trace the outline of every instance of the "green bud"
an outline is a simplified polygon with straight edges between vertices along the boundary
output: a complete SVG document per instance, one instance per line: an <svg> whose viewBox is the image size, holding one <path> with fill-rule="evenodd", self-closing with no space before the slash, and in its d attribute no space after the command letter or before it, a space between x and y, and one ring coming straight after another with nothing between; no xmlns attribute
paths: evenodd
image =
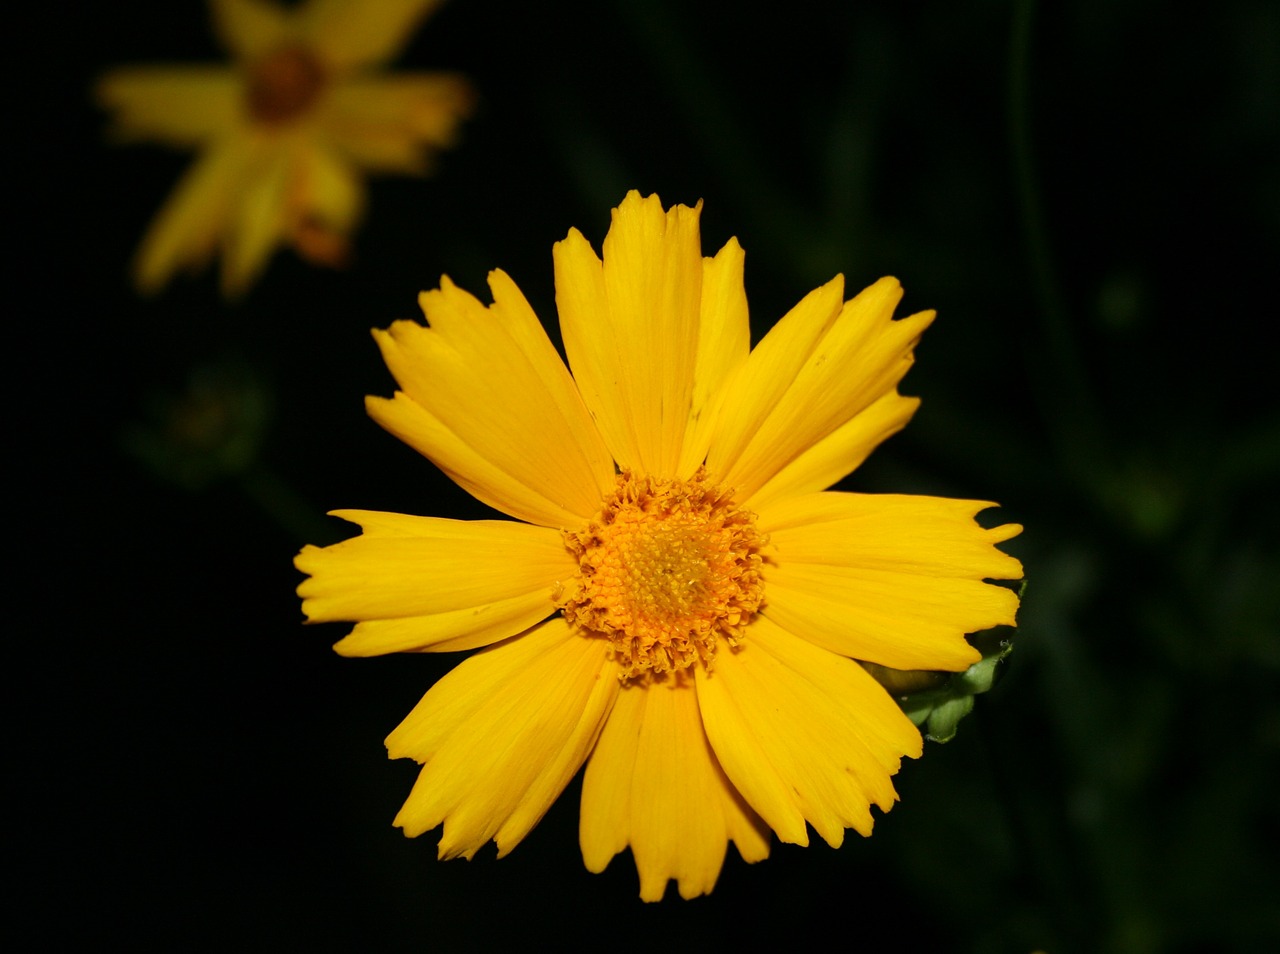
<svg viewBox="0 0 1280 954"><path fill-rule="evenodd" d="M994 684L1001 669L1001 663L1013 650L1012 629L1001 627L971 636L970 641L982 654L982 658L960 673L897 670L863 661L864 668L893 695L912 722L923 730L927 738L936 742L947 742L955 736L959 722L972 710L975 696L989 690Z"/></svg>

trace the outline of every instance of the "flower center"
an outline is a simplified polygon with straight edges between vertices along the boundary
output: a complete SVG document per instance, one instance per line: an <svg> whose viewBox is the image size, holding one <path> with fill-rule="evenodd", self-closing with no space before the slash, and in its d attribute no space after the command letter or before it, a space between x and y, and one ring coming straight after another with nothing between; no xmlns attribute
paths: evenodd
<svg viewBox="0 0 1280 954"><path fill-rule="evenodd" d="M311 52L299 46L287 46L278 49L255 63L250 69L247 90L247 103L250 114L255 120L268 125L279 125L294 119L306 111L314 102L323 88L326 79L324 67Z"/></svg>
<svg viewBox="0 0 1280 954"><path fill-rule="evenodd" d="M622 663L624 680L686 670L699 660L710 669L719 638L735 647L763 600L760 550L765 541L755 527L755 515L733 505L730 490L717 487L701 468L689 481L620 474L615 492L605 500L600 515L581 532L566 531L566 545L579 561L579 577L561 601L565 619L575 628L609 638L613 655Z"/></svg>

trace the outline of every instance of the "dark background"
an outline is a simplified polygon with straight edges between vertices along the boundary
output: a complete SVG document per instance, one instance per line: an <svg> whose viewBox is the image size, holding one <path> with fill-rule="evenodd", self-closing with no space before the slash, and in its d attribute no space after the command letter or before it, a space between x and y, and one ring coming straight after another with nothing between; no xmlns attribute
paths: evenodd
<svg viewBox="0 0 1280 954"><path fill-rule="evenodd" d="M283 250L242 301L224 303L211 270L142 301L127 284L132 248L191 157L152 147L109 147L89 87L112 65L220 59L201 3L48 4L18 55L9 140L23 162L13 184L19 254L10 309L14 366L10 589L16 605L9 786L23 810L11 824L24 885L18 939L174 949L458 950L514 943L617 950L672 944L727 950L779 938L869 950L1178 952L1274 950L1280 693L1277 356L1270 339L1280 222L1280 7L1265 0L1231 0L1179 18L1155 1L995 2L733 4L453 0L422 28L397 67L462 70L480 91L479 109L430 180L376 178L348 271L317 271ZM577 782L511 857L437 863L434 833L409 841L390 826L415 767L387 761L380 741L455 658L424 655L343 661L328 649L343 627L301 627L292 554L350 532L321 514L338 506L471 517L486 511L363 415L362 395L393 390L367 329L415 314L415 295L445 274L481 295L489 268L507 269L555 333L550 245L577 225L598 249L612 208L630 187L682 204L704 199L704 251L740 237L756 337L806 292L841 270L853 291L888 273L907 287L903 311L939 309L902 390L924 398L915 420L842 487L992 498L1027 531L1006 547L1024 561L1030 583L1007 673L947 746L932 745L897 777L902 805L842 848L779 846L756 867L731 854L712 897L643 906L628 855L597 877L583 870L576 842Z"/></svg>

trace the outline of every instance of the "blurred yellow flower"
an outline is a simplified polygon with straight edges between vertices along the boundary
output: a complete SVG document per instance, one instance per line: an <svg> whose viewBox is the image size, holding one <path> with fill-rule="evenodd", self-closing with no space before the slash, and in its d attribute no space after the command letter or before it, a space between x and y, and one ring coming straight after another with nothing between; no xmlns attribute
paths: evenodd
<svg viewBox="0 0 1280 954"><path fill-rule="evenodd" d="M600 259L576 229L554 248L557 303L570 374L517 286L500 270L490 274L490 307L448 281L419 299L430 326L403 320L374 335L400 389L392 399L367 398L373 419L432 460L473 496L518 520L466 521L363 511L336 511L364 534L327 548L305 547L295 562L310 577L298 588L308 620L358 623L336 647L344 656L483 648L438 682L387 740L391 757L412 757L424 767L395 823L413 836L443 824L439 855L470 857L491 838L505 855L530 831L585 761L579 836L586 866L596 872L630 846L645 900L661 899L671 878L685 898L712 891L731 840L748 863L768 855L770 828L785 842L808 844L808 825L835 847L849 828L870 834L873 806L890 809L900 758L921 753L921 734L856 659L902 669L963 670L979 658L964 634L1015 621L1017 596L986 580L1020 578L1021 565L994 546L1020 532L1015 524L984 530L973 518L988 502L824 491L909 420L919 402L896 391L932 311L892 320L902 289L886 277L845 303L841 276L808 294L751 350L741 246L733 239L712 259L700 255L699 206L670 208L632 192L616 211Z"/></svg>
<svg viewBox="0 0 1280 954"><path fill-rule="evenodd" d="M216 32L234 60L229 66L149 66L115 69L100 79L95 92L101 104L114 113L114 132L120 140L158 142L200 153L152 223L137 254L133 275L140 292L155 293L180 269L199 269L218 251L222 254L221 289L231 297L244 291L260 274L277 245L288 244L310 262L339 265L347 255L348 237L362 214L365 198L361 171L424 174L434 150L452 143L458 123L470 110L472 92L462 77L426 72L380 73L374 68L397 55L422 19L440 0L311 0L286 9L264 0L210 0Z"/></svg>

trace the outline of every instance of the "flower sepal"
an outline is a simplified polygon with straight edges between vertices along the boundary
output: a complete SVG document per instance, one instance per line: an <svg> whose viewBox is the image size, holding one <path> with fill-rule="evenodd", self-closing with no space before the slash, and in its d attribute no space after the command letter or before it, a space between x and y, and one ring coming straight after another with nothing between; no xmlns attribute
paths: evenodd
<svg viewBox="0 0 1280 954"><path fill-rule="evenodd" d="M904 712L929 740L943 744L955 737L960 722L973 708L975 696L988 691L998 678L1002 662L1013 650L1012 631L1007 627L1000 627L974 635L969 641L982 653L982 658L963 672L949 673L927 671L905 672L865 663L864 667L893 694Z"/></svg>

